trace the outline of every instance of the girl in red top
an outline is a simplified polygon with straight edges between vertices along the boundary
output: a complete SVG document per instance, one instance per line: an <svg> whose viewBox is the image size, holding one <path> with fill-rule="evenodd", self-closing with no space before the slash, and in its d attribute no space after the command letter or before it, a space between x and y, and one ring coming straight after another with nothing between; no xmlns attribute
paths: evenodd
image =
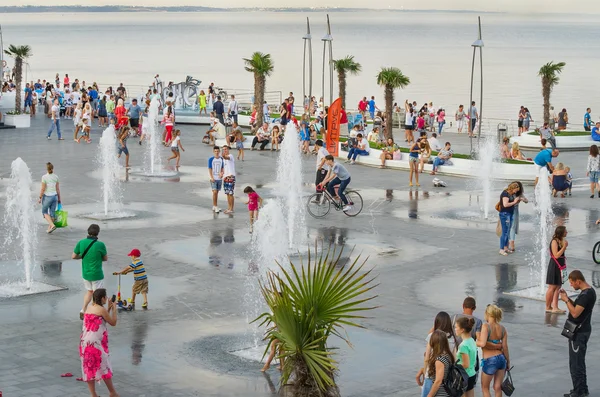
<svg viewBox="0 0 600 397"><path fill-rule="evenodd" d="M165 132L164 137L163 144L167 145L172 139L172 133L174 122L174 117L172 111L172 107L168 106L166 115L164 117L161 123L166 126L165 127Z"/></svg>
<svg viewBox="0 0 600 397"><path fill-rule="evenodd" d="M124 126L128 125L129 119L125 116L126 112L124 105L123 99L119 99L118 104L114 111L115 117L117 121L115 128L118 130L119 129Z"/></svg>
<svg viewBox="0 0 600 397"><path fill-rule="evenodd" d="M254 232L253 231L253 224L255 220L258 220L259 207L262 206L262 199L249 185L244 189L244 193L248 195L248 202L245 204L248 204L248 208L250 217L250 233Z"/></svg>

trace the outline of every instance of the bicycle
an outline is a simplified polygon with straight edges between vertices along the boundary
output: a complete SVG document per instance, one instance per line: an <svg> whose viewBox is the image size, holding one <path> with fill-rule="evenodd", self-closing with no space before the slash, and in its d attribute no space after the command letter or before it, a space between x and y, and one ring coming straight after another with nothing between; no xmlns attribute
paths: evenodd
<svg viewBox="0 0 600 397"><path fill-rule="evenodd" d="M592 258L593 260L597 265L600 264L600 241L599 241L595 243L595 244L592 251Z"/></svg>
<svg viewBox="0 0 600 397"><path fill-rule="evenodd" d="M357 191L351 190L344 192L345 195L351 208L347 211L343 211L345 204L340 200L336 201L325 188L317 188L318 192L313 194L308 198L307 205L307 210L310 215L316 218L321 218L327 215L330 212L332 204L336 211L342 211L348 216L351 217L357 216L363 209L363 200L361 196Z"/></svg>

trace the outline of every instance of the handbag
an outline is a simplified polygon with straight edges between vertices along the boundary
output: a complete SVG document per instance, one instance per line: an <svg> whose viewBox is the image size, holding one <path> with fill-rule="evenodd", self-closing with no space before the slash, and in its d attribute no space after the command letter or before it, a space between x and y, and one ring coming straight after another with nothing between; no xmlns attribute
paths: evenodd
<svg viewBox="0 0 600 397"><path fill-rule="evenodd" d="M393 160L400 160L401 158L401 152L398 150L393 152Z"/></svg>
<svg viewBox="0 0 600 397"><path fill-rule="evenodd" d="M501 202L499 201L495 206L496 211L500 212L502 208L501 206Z"/></svg>
<svg viewBox="0 0 600 397"><path fill-rule="evenodd" d="M499 238L502 234L502 227L500 219L499 218L496 227L496 234Z"/></svg>
<svg viewBox="0 0 600 397"><path fill-rule="evenodd" d="M561 335L566 337L567 338L572 341L576 334L579 329L580 329L581 325L587 321L591 314L591 311L580 324L577 324L573 321L568 319L566 320L562 330Z"/></svg>
<svg viewBox="0 0 600 397"><path fill-rule="evenodd" d="M513 383L511 374L510 372L514 366L509 369L507 367L505 378L502 383L501 386L502 391L505 395L510 396L514 393L515 388Z"/></svg>

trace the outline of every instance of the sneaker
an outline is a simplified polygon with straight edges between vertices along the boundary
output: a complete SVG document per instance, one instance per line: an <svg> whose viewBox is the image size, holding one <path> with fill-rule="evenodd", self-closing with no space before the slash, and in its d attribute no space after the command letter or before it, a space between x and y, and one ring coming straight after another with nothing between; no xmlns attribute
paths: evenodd
<svg viewBox="0 0 600 397"><path fill-rule="evenodd" d="M47 140L51 140L51 137L49 136L48 135Z"/></svg>
<svg viewBox="0 0 600 397"><path fill-rule="evenodd" d="M352 206L351 205L348 205L344 206L342 210L345 212L346 212L352 209Z"/></svg>
<svg viewBox="0 0 600 397"><path fill-rule="evenodd" d="M219 213L221 210L217 207L215 205L214 210L214 212L217 213Z"/></svg>
<svg viewBox="0 0 600 397"><path fill-rule="evenodd" d="M348 159L344 161L344 163L348 163L352 160Z"/></svg>

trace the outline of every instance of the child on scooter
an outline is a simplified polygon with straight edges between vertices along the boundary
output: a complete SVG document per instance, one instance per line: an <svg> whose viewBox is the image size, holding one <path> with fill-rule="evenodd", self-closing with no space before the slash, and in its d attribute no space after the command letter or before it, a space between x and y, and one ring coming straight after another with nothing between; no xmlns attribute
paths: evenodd
<svg viewBox="0 0 600 397"><path fill-rule="evenodd" d="M132 291L131 304L134 309L135 307L135 299L137 294L142 294L144 301L142 305L142 309L147 309L148 305L147 297L148 289L148 280L144 265L141 259L141 254L139 249L133 249L128 255L131 259L131 264L120 271L112 274L116 275L121 274L123 275L132 272L134 273L134 283L132 287Z"/></svg>

